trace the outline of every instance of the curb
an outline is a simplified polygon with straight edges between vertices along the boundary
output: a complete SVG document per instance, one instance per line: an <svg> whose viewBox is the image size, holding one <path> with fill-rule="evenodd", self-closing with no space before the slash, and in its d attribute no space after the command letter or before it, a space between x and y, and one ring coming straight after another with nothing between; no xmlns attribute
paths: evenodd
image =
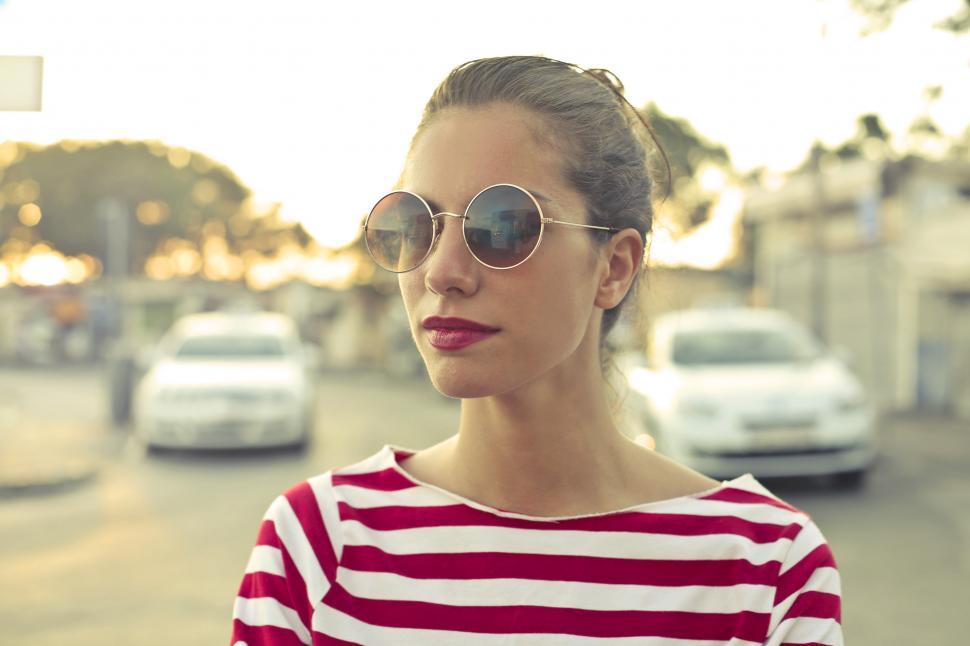
<svg viewBox="0 0 970 646"><path fill-rule="evenodd" d="M93 461L80 458L65 458L60 460L26 463L16 465L6 464L0 459L0 498L34 495L64 491L91 481L97 476L101 465Z"/></svg>

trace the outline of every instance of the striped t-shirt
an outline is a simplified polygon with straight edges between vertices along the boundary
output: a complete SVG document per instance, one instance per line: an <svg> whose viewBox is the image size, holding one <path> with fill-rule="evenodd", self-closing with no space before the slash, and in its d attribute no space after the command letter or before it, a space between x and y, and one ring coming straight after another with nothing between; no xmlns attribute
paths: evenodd
<svg viewBox="0 0 970 646"><path fill-rule="evenodd" d="M700 493L611 512L565 517L536 517L494 509L414 479L398 463L414 451L387 446L359 464L330 471L292 487L273 502L264 518L234 606L232 645L381 644L488 646L603 643L653 646L842 644L839 575L827 542L807 515L776 498L749 474Z"/></svg>

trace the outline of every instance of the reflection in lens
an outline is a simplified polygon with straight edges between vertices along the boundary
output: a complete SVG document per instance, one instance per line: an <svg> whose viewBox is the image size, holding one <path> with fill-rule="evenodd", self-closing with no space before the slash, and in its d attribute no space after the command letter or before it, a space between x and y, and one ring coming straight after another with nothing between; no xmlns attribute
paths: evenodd
<svg viewBox="0 0 970 646"><path fill-rule="evenodd" d="M487 189L478 195L469 206L464 226L467 243L472 251L483 263L495 267L511 267L523 261L533 250L538 242L541 229L540 213L534 201L527 193L513 186L501 185Z"/></svg>
<svg viewBox="0 0 970 646"><path fill-rule="evenodd" d="M382 198L372 210L368 219L365 240L369 253L377 264L385 269L396 272L407 271L416 267L424 258L432 244L434 227L430 212L422 201L414 195L404 192L394 192Z"/></svg>

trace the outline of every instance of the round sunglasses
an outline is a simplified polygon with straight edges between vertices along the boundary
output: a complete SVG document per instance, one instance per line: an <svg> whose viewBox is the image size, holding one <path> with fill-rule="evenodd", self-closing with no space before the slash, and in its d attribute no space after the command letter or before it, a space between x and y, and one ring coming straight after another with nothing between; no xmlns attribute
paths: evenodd
<svg viewBox="0 0 970 646"><path fill-rule="evenodd" d="M435 214L426 201L416 194L403 190L393 191L379 200L371 210L363 224L365 242L369 253L378 266L395 273L402 273L415 269L430 255L440 235L444 216L461 218L464 241L471 255L484 266L494 269L510 269L522 264L533 255L541 242L546 224L560 224L573 227L615 232L621 229L567 222L544 217L537 199L525 189L512 184L497 184L483 189L471 199L463 214L444 212Z"/></svg>

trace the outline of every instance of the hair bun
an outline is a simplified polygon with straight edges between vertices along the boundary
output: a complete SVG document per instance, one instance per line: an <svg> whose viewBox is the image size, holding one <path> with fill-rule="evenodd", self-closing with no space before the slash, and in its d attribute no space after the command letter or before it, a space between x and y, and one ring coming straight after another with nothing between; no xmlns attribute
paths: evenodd
<svg viewBox="0 0 970 646"><path fill-rule="evenodd" d="M624 91L624 85L616 75L608 69L602 68L594 68L590 69L586 69L585 72L623 97Z"/></svg>

